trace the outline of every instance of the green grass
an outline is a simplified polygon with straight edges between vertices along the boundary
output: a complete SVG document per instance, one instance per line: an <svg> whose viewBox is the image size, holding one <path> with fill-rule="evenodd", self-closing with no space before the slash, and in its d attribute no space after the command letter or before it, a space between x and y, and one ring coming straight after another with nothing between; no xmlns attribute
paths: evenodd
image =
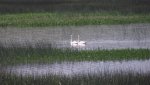
<svg viewBox="0 0 150 85"><path fill-rule="evenodd" d="M149 7L150 1L148 0L55 0L12 0L1 0L0 3L0 27L8 27L6 26L15 27L36 27L57 26L70 26L75 25L73 26L86 25L91 25L112 24L120 24L141 23L150 23L150 5Z"/></svg>
<svg viewBox="0 0 150 85"><path fill-rule="evenodd" d="M139 23L150 23L150 14L123 14L116 12L101 12L103 13L99 12L90 13L75 12L71 13L71 12L53 12L49 13L25 13L7 14L0 14L0 27L39 27L56 26L72 26L89 25L97 25L108 24L106 25L113 24L122 24Z"/></svg>
<svg viewBox="0 0 150 85"><path fill-rule="evenodd" d="M98 50L100 49L94 50L80 50L82 51L67 49L61 50L63 49L50 48L52 47L47 48L37 47L38 48L26 47L27 48L19 47L14 47L10 48L0 47L0 64L3 65L11 64L26 63L50 63L55 62L72 61L91 61L108 60L120 60L143 59L149 59L150 57L150 50L148 49L128 49L104 50Z"/></svg>

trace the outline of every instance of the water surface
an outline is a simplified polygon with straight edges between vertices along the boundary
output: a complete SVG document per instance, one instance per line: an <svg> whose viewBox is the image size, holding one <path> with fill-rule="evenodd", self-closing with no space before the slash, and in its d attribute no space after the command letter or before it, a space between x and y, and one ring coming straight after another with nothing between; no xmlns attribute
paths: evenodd
<svg viewBox="0 0 150 85"><path fill-rule="evenodd" d="M53 47L62 48L68 48L72 47L70 44L70 35L73 35L73 40L77 40L77 36L80 35L80 40L83 40L87 42L88 43L84 46L77 46L72 48L95 49L99 48L102 49L113 49L132 48L150 48L150 24L128 24L126 25L112 25L84 26L75 26L59 27L55 27L35 28L0 28L0 41L1 45L9 47L10 46L26 46L26 44L32 45L32 46L36 47L36 44L42 44L43 46L47 46L52 45Z"/></svg>
<svg viewBox="0 0 150 85"><path fill-rule="evenodd" d="M97 62L91 61L73 62L66 62L56 63L58 62L51 64L27 64L23 65L9 66L3 70L5 71L5 72L17 75L28 76L46 76L50 75L67 76L84 75L90 75L97 74L95 75L102 74L110 74L112 75L117 73L126 74L130 73L135 74L149 74L150 72L150 60L131 60L127 61L95 61Z"/></svg>

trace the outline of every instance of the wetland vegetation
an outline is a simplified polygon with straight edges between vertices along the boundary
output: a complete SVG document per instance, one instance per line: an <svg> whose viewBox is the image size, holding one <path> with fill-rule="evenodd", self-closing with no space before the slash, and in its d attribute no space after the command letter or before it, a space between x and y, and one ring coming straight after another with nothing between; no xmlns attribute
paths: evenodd
<svg viewBox="0 0 150 85"><path fill-rule="evenodd" d="M71 61L91 61L108 60L120 60L143 59L149 59L150 57L150 50L148 49L126 49L102 50L99 49L95 50L80 50L64 49L50 48L52 47L43 48L39 46L39 47L34 48L32 47L12 47L10 48L0 47L0 61L1 65L13 64L20 63L49 63L54 62Z"/></svg>
<svg viewBox="0 0 150 85"><path fill-rule="evenodd" d="M109 12L103 13L99 12L91 13L92 12L86 13L78 12L74 13L68 12L61 13L57 12L52 12L54 13L28 13L6 14L0 14L0 26L3 27L37 27L57 26L70 26L87 25L94 25L111 24L122 24L139 23L150 23L150 14L123 14L115 12Z"/></svg>
<svg viewBox="0 0 150 85"><path fill-rule="evenodd" d="M3 66L4 68L10 65L15 66L15 65L24 64L31 64L31 65L36 63L40 65L40 64L44 64L51 63L68 61L72 62L81 61L104 61L129 60L134 60L141 59L145 60L146 59L150 59L150 50L148 49L128 49L100 50L101 49L93 50L81 50L63 49L59 49L50 47L44 48L43 48L39 45L35 48L29 46L27 47L8 47L10 48L0 46L0 63L1 67L0 76L0 81L1 85L21 85L19 84L28 85L50 85L48 84L57 85L106 85L127 85L125 84L132 85L136 85L134 84L143 85L148 85L150 84L149 80L150 76L149 73L144 74L134 73L125 73L119 72L115 74L107 73L107 72L102 74L100 73L96 75L92 74L77 75L68 77L69 76L60 76L53 74L49 74L42 76L19 76L15 75L10 70L10 73L3 71Z"/></svg>
<svg viewBox="0 0 150 85"><path fill-rule="evenodd" d="M75 25L73 26L80 25L91 25L112 24L120 24L141 23L150 23L150 5L149 7L150 1L148 0L93 0L43 0L1 0L0 3L0 26L3 27L8 27L6 26L15 27L32 27L61 26L66 26Z"/></svg>
<svg viewBox="0 0 150 85"><path fill-rule="evenodd" d="M148 28L145 27L146 31L139 30L135 29L131 29L130 31L124 30L125 32L116 31L106 32L102 29L102 32L100 32L104 38L103 40L113 40L107 36L107 33L115 33L109 36L115 36L116 32L127 36L118 39L125 40L127 39L143 41L147 42L147 44L141 43L145 46L144 48L132 49L134 48L124 49L106 49L82 50L67 48L55 48L50 45L44 48L42 44L37 44L37 46L33 47L29 45L17 47L17 45L8 47L3 46L3 44L0 44L0 85L150 85L150 73L141 74L139 73L127 73L119 72L115 74L104 73L102 74L100 73L96 75L95 74L77 75L71 77L65 76L52 75L40 76L27 76L19 75L21 76L16 75L11 72L5 72L5 68L9 68L9 66L13 66L31 64L37 64L41 65L50 64L57 62L59 63L64 62L75 62L94 61L92 62L101 61L116 61L120 62L124 60L146 60L150 59L150 49L145 47L148 45L149 37ZM21 28L26 27L37 27L60 26L68 26L91 25L100 25L104 24L108 25L113 24L120 24L143 23L150 23L150 5L149 7L150 1L148 0L0 0L0 28L11 27L17 27ZM5 37L4 33L8 30L1 30L1 41L0 43L4 40L5 41L6 36L12 34L18 33L16 32L8 32ZM12 39L22 42L20 38L14 35L14 38L8 36L8 41ZM74 32L70 31L68 32L63 32L68 34L67 35ZM31 35L31 36L26 36L27 38L31 37L35 38ZM130 29L130 26L125 27ZM97 30L93 32L98 33ZM50 37L48 35L45 39ZM144 26L143 24L138 27ZM57 39L55 37L51 39ZM136 36L135 38L131 36ZM51 31L50 33L55 31ZM10 44L13 42L9 42ZM99 37L95 38L98 39Z"/></svg>

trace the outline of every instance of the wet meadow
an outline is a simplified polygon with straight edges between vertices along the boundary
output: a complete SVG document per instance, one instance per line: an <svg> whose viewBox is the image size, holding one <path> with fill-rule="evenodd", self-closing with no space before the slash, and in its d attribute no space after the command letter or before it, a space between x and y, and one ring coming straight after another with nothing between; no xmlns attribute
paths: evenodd
<svg viewBox="0 0 150 85"><path fill-rule="evenodd" d="M149 31L150 25L150 1L148 0L0 0L0 85L150 85L150 29ZM77 35L80 35L80 39L86 41L86 44L81 46L77 45L74 46L70 45L70 35L73 35L73 40L77 40Z"/></svg>

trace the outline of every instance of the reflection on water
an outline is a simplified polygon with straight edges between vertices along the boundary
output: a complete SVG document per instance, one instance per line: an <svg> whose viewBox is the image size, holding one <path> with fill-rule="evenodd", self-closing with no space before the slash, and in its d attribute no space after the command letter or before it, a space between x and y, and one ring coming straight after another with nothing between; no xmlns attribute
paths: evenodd
<svg viewBox="0 0 150 85"><path fill-rule="evenodd" d="M112 74L119 73L119 72L124 74L127 73L134 73L145 74L150 73L150 60L133 60L129 61L98 61L96 62L92 61L74 62L65 62L59 63L47 64L41 65L43 64L31 64L25 65L11 66L6 68L5 71L6 72L14 74L20 76L18 75L27 76L45 76L49 74L56 75L62 75L69 76L80 75L97 74Z"/></svg>
<svg viewBox="0 0 150 85"><path fill-rule="evenodd" d="M77 40L78 39L78 35L80 35L80 40L83 40L87 42L88 43L84 46L74 46L74 47L86 49L94 49L98 48L103 49L124 48L150 48L150 24L130 24L126 25L112 25L106 26L108 25L92 26L78 26L58 27L42 28L37 28L31 29L33 28L28 29L24 28L25 29L6 28L1 28L0 33L0 43L4 45L2 46L9 46L12 44L19 46L25 45L26 43L30 44L34 46L37 43L43 43L45 47L46 45L47 44L52 44L52 46L60 48L66 48L71 47L70 42L70 35L73 35L73 40Z"/></svg>

